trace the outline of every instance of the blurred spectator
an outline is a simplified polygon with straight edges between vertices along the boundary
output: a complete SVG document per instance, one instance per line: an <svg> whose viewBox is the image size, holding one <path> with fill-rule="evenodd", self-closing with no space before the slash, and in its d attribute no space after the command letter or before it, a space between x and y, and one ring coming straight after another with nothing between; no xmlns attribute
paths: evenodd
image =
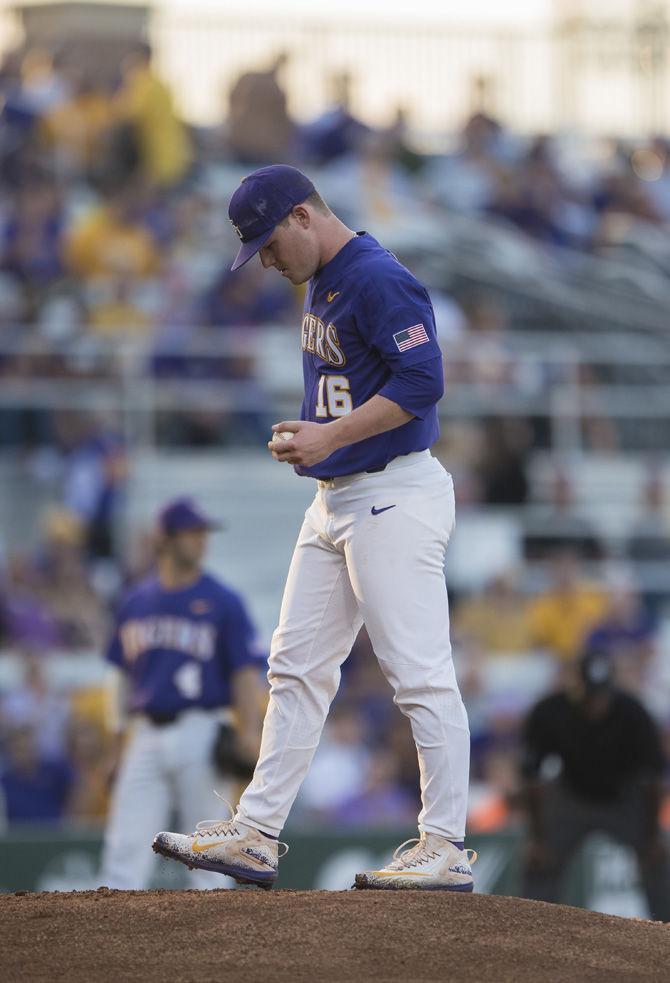
<svg viewBox="0 0 670 983"><path fill-rule="evenodd" d="M530 601L520 592L516 573L510 572L498 576L488 583L482 593L462 600L456 607L453 622L453 634L460 644L483 655L526 653L532 648L534 640L533 627L530 616Z"/></svg>
<svg viewBox="0 0 670 983"><path fill-rule="evenodd" d="M518 369L517 360L509 344L510 321L508 312L501 300L485 290L477 290L459 298L464 321L455 338L448 344L445 365L445 377L447 382L461 383L467 382L476 387L478 394L484 398L498 394L499 387L513 383Z"/></svg>
<svg viewBox="0 0 670 983"><path fill-rule="evenodd" d="M594 204L598 219L592 242L592 248L598 253L605 255L625 240L634 229L643 234L646 225L659 223L661 217L658 210L652 201L647 188L639 179L632 168L628 155L619 147L613 169L607 174L602 175L594 193Z"/></svg>
<svg viewBox="0 0 670 983"><path fill-rule="evenodd" d="M484 423L483 448L478 469L481 485L482 503L490 505L521 505L526 502L529 489L526 471L528 451L531 443L531 431L527 423L520 419L516 420L502 417L488 420Z"/></svg>
<svg viewBox="0 0 670 983"><path fill-rule="evenodd" d="M57 621L62 646L68 649L96 649L101 645L107 631L107 620L104 608L93 588L85 562L86 555L84 549L87 528L73 515L64 510L52 510L46 514L44 522L44 541L39 559L41 579L40 594L50 613Z"/></svg>
<svg viewBox="0 0 670 983"><path fill-rule="evenodd" d="M109 754L102 729L88 720L72 720L68 736L68 760L73 773L73 787L68 804L68 816L74 820L95 821L102 822L106 818L109 801Z"/></svg>
<svg viewBox="0 0 670 983"><path fill-rule="evenodd" d="M367 764L363 787L359 792L347 797L328 812L324 818L338 827L345 826L364 826L373 828L410 826L415 822L417 804L415 798L398 782L398 764L391 753L384 749L377 749L372 752Z"/></svg>
<svg viewBox="0 0 670 983"><path fill-rule="evenodd" d="M3 101L2 108L2 132L0 136L0 144L2 156L2 175L13 185L24 181L28 173L41 167L38 147L34 146L34 136L40 120L69 97L67 84L55 66L51 53L44 49L33 48L27 51L20 49L5 55L2 76Z"/></svg>
<svg viewBox="0 0 670 983"><path fill-rule="evenodd" d="M659 826L664 761L658 729L639 701L613 687L609 660L602 655L586 653L572 684L539 702L530 713L524 729L523 773L526 783L526 799L530 832L524 876L523 896L542 901L558 901L562 877L577 850L591 833L600 831L635 850L652 920L670 921L670 864ZM554 761L559 772L549 779L547 768Z"/></svg>
<svg viewBox="0 0 670 983"><path fill-rule="evenodd" d="M23 326L28 319L29 312L28 305L28 285L20 280L16 275L6 272L0 272L0 331L4 337L17 336L17 328ZM0 374L6 373L12 366L11 358L7 357L4 353L0 353Z"/></svg>
<svg viewBox="0 0 670 983"><path fill-rule="evenodd" d="M331 711L319 746L298 797L299 810L314 818L332 816L348 801L357 796L362 795L365 787L365 777L368 771L370 754L364 743L364 722L359 713L345 704L336 704Z"/></svg>
<svg viewBox="0 0 670 983"><path fill-rule="evenodd" d="M626 551L629 559L640 562L655 562L664 564L670 561L670 531L666 511L664 482L660 468L651 467L644 480L641 497L639 516L634 524L627 543Z"/></svg>
<svg viewBox="0 0 670 983"><path fill-rule="evenodd" d="M389 692L388 683L379 666L366 627L362 627L356 639L350 654L343 666L343 690L346 701L350 706L354 706L367 722L370 732L375 734L384 733L395 725L402 724L402 718L398 718L393 706L389 701ZM415 751L413 743L411 748Z"/></svg>
<svg viewBox="0 0 670 983"><path fill-rule="evenodd" d="M152 66L152 52L149 45L143 43L136 46L126 57L122 65L122 85L114 100L113 109L120 123L116 133L116 142L130 164L136 155L138 174L151 185L163 188L172 187L186 176L192 160L190 140L184 124L177 117L169 89L159 78Z"/></svg>
<svg viewBox="0 0 670 983"><path fill-rule="evenodd" d="M656 212L662 216L664 222L670 221L670 142L666 136L656 136L646 145L638 148L632 153L631 164L636 175L643 180L649 197Z"/></svg>
<svg viewBox="0 0 670 983"><path fill-rule="evenodd" d="M388 748L393 754L396 766L396 779L399 785L414 802L415 813L421 808L419 781L416 765L416 745L413 739L411 728L408 720L398 714L393 706L388 704L388 690L387 693L387 705L393 716L385 728L382 746Z"/></svg>
<svg viewBox="0 0 670 983"><path fill-rule="evenodd" d="M114 526L118 511L122 504L128 476L128 463L122 439L115 429L102 420L70 413L54 414L54 424L64 459L64 470L62 499L63 505L83 526L86 554L92 558L109 557L113 552Z"/></svg>
<svg viewBox="0 0 670 983"><path fill-rule="evenodd" d="M608 605L603 619L597 623L586 640L586 650L606 655L610 661L618 685L629 691L640 693L647 676L655 651L655 641L656 623L641 601L629 575L621 572L609 581Z"/></svg>
<svg viewBox="0 0 670 983"><path fill-rule="evenodd" d="M50 683L43 662L44 657L26 654L22 658L23 679L21 683L0 698L0 733L11 733L21 728L31 728L38 753L48 758L60 758L65 750L65 739L69 716L69 706L67 698Z"/></svg>
<svg viewBox="0 0 670 983"><path fill-rule="evenodd" d="M529 613L535 645L548 650L565 663L574 661L582 650L587 636L602 619L607 609L607 597L602 589L582 575L578 557L571 551L563 550L552 556L547 563L550 581L548 587L531 601Z"/></svg>
<svg viewBox="0 0 670 983"><path fill-rule="evenodd" d="M66 235L64 247L64 260L69 273L84 279L99 276L149 277L158 273L160 265L160 256L154 239L143 225L140 208L140 201L136 188L130 185L117 192L76 222Z"/></svg>
<svg viewBox="0 0 670 983"><path fill-rule="evenodd" d="M292 161L295 139L295 126L288 113L286 97L279 80L280 73L288 61L288 53L280 52L268 69L246 72L238 78L230 92L227 125L227 140L229 152L234 160L240 163L260 166L264 164L287 162Z"/></svg>
<svg viewBox="0 0 670 983"><path fill-rule="evenodd" d="M582 223L576 222L578 206L571 192L563 184L552 159L551 141L544 137L537 137L530 146L524 159L510 168L498 170L495 190L488 208L488 213L513 223L528 235L552 245L562 246L573 245L573 239L583 232Z"/></svg>
<svg viewBox="0 0 670 983"><path fill-rule="evenodd" d="M370 133L370 129L352 114L350 98L352 80L349 71L340 71L331 76L329 82L331 106L323 111L314 121L301 127L301 136L305 160L321 166L347 154L359 151L365 139Z"/></svg>
<svg viewBox="0 0 670 983"><path fill-rule="evenodd" d="M63 177L95 176L103 142L103 136L112 124L112 113L110 97L97 80L75 66L67 66L63 71L69 83L69 94L65 100L58 103L45 114L41 122L39 134L46 151L52 154L56 172Z"/></svg>
<svg viewBox="0 0 670 983"><path fill-rule="evenodd" d="M524 524L524 554L527 560L547 559L555 552L568 550L584 560L597 560L602 558L603 552L601 543L590 522L577 514L575 507L573 488L568 476L558 468L551 481L547 505L535 505L526 518Z"/></svg>
<svg viewBox="0 0 670 983"><path fill-rule="evenodd" d="M7 820L10 825L28 822L57 822L65 816L68 799L73 785L73 773L65 758L49 757L40 754L33 730L29 727L20 727L10 733L6 741L5 761L0 774L0 784Z"/></svg>
<svg viewBox="0 0 670 983"><path fill-rule="evenodd" d="M190 188L172 197L169 210L164 210L163 215L169 228L163 243L162 254L161 298L158 317L162 326L182 326L190 330L194 324L200 325L202 298L211 288L213 282L221 270L222 256L221 243L222 223L228 219L222 208L220 213L211 208L208 196L201 190ZM248 264L241 272L255 264ZM231 264L226 261L225 269Z"/></svg>
<svg viewBox="0 0 670 983"><path fill-rule="evenodd" d="M3 643L12 649L40 653L59 646L61 642L60 630L55 615L49 610L45 600L40 596L40 581L39 574L33 562L26 556L16 553L9 556L5 575L0 594L0 604L2 611Z"/></svg>
<svg viewBox="0 0 670 983"><path fill-rule="evenodd" d="M214 327L241 327L285 323L298 314L296 301L297 293L282 279L275 282L263 276L263 269L259 263L249 263L237 273L232 274L227 266L221 273L204 297L202 323Z"/></svg>
<svg viewBox="0 0 670 983"><path fill-rule="evenodd" d="M103 603L93 588L92 579L86 564L86 527L72 514L62 509L51 509L43 516L43 538L33 556L15 554L10 556L4 583L0 595L4 642L12 648L31 653L42 653L54 648L70 650L93 649L99 645L107 627L107 617ZM33 677L29 687L41 692Z"/></svg>
<svg viewBox="0 0 670 983"><path fill-rule="evenodd" d="M89 313L87 324L90 331L101 336L131 336L136 337L148 332L153 322L150 307L146 304L141 285L123 275L106 277L91 283L86 292L86 301Z"/></svg>
<svg viewBox="0 0 670 983"><path fill-rule="evenodd" d="M508 155L504 131L500 123L493 115L489 107L492 79L478 75L471 81L471 94L472 110L459 135L459 146L456 152L434 159L422 173L428 184L430 196L438 201L459 212L481 212L491 203L499 172Z"/></svg>
<svg viewBox="0 0 670 983"><path fill-rule="evenodd" d="M22 279L33 290L62 275L61 250L61 239L64 221L60 196L53 182L44 181L30 181L18 189L3 224L2 235L2 268Z"/></svg>
<svg viewBox="0 0 670 983"><path fill-rule="evenodd" d="M41 116L64 102L69 94L68 84L56 64L52 53L44 48L32 48L26 52L21 64L21 91L25 105L37 116Z"/></svg>

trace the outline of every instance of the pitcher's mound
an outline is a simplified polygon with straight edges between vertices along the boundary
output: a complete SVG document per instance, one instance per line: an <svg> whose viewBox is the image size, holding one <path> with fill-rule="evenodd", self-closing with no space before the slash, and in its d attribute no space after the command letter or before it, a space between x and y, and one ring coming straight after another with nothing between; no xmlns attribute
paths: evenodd
<svg viewBox="0 0 670 983"><path fill-rule="evenodd" d="M0 895L0 978L6 983L62 980L71 983L126 981L199 983L308 981L315 983L375 981L456 981L466 983L635 983L670 980L670 926L591 913L576 909L501 897L410 892L308 892L248 890L119 892L103 888L96 892L11 895Z"/></svg>

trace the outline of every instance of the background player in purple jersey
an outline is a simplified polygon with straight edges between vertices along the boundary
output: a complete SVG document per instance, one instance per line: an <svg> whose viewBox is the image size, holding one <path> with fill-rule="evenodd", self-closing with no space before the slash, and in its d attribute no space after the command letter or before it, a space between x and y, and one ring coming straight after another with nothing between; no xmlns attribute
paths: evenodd
<svg viewBox="0 0 670 983"><path fill-rule="evenodd" d="M159 515L159 552L156 571L131 590L121 604L106 657L115 671L116 726L119 742L126 738L106 831L100 882L118 889L140 889L149 886L152 857L145 844L152 831L176 811L185 824L192 826L211 805L212 788L222 783L215 767L215 750L228 749L227 761L219 761L227 773L222 789L223 795L232 798L236 778L246 764L250 775L258 753L263 692L259 671L266 663L252 624L240 597L202 569L209 531L219 527L190 500L182 497L168 504ZM222 880L198 871L193 886L222 887Z"/></svg>
<svg viewBox="0 0 670 983"><path fill-rule="evenodd" d="M244 180L231 199L229 214L242 243L233 270L259 253L261 262L297 284L307 283L301 334L305 391L300 420L280 422L273 431L294 433L293 438L268 444L275 459L293 464L298 474L317 478L316 498L306 513L290 569L270 657L271 692L258 765L232 820L201 825L193 836L161 832L154 840L154 850L193 866L201 866L269 887L277 876L277 840L314 753L347 656L363 622L400 709L409 717L418 753L423 808L418 816L419 838L412 847L401 849L383 869L356 874L357 888L421 888L471 892L473 880L464 838L469 764L469 729L451 658L448 605L444 573L445 549L454 525L453 481L428 450L438 436L437 403L443 394L443 370L430 299L424 286L368 233L351 231L333 214L305 175L291 166L275 165L257 170Z"/></svg>

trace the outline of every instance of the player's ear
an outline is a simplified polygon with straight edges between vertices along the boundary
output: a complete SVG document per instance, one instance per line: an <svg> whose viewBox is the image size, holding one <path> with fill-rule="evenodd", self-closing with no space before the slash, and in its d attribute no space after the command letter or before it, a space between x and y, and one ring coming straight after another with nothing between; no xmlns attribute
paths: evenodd
<svg viewBox="0 0 670 983"><path fill-rule="evenodd" d="M301 227L307 229L311 223L311 216L309 210L303 205L301 204L293 207L292 214Z"/></svg>

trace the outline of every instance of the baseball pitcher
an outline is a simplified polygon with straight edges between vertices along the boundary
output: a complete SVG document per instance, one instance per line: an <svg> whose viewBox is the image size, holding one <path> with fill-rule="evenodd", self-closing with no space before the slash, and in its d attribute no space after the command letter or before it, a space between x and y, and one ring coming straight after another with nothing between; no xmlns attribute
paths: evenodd
<svg viewBox="0 0 670 983"><path fill-rule="evenodd" d="M228 212L242 243L233 270L259 254L262 265L297 284L307 283L300 338L305 388L300 420L277 423L269 448L276 461L292 464L299 475L316 481L316 496L305 517L288 575L279 622L272 640L269 675L271 692L255 774L230 820L201 824L193 835L158 833L153 849L191 866L216 870L242 881L269 887L277 877L278 839L315 750L340 678L340 669L363 622L400 710L409 717L417 748L423 808L418 817L419 838L401 846L385 868L357 873L355 887L380 889L415 888L470 892L473 886L469 854L464 847L469 761L469 729L451 658L448 605L444 573L445 550L454 525L453 481L429 450L439 434L437 404L443 393L443 370L430 299L424 286L368 233L349 230L321 199L309 178L291 166L273 165L253 172L233 194Z"/></svg>

